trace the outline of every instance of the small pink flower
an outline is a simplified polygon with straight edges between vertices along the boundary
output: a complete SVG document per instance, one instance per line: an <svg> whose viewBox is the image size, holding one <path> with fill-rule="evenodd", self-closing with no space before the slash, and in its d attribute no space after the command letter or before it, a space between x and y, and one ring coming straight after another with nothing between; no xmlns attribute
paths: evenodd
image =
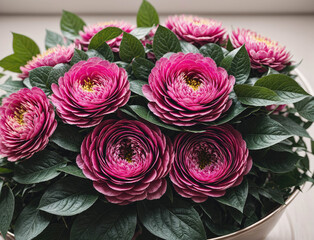
<svg viewBox="0 0 314 240"><path fill-rule="evenodd" d="M273 113L271 114L277 115L282 112L285 112L287 108L286 109L287 105L286 104L280 105L273 104L273 105L266 106L266 109L271 112Z"/></svg>
<svg viewBox="0 0 314 240"><path fill-rule="evenodd" d="M34 86L31 90L26 88L22 89L6 98L2 99L2 105L0 108L0 155L7 157L9 161L16 161L23 158L30 158L35 153L44 149L48 143L50 137L56 128L57 124L53 108L44 92L40 89Z"/></svg>
<svg viewBox="0 0 314 240"><path fill-rule="evenodd" d="M165 193L167 185L165 178L169 171L173 161L173 148L170 139L162 134L160 130L154 126L148 126L141 122L133 120L106 120L97 126L83 141L81 148L81 153L76 157L77 164L83 171L86 177L93 180L95 189L104 195L109 202L122 205L128 204L132 202L147 199L149 200L158 199Z"/></svg>
<svg viewBox="0 0 314 240"><path fill-rule="evenodd" d="M81 45L83 50L87 50L90 42L93 36L100 31L108 27L117 27L119 28L125 32L130 33L134 28L135 30L135 26L123 21L108 21L110 22L105 22L99 23L84 27L84 31L80 31L80 33L79 33L81 37L80 39L76 39L76 43ZM117 52L119 51L119 47L122 39L122 33L120 36L111 40L107 41L107 43L111 48L113 52Z"/></svg>
<svg viewBox="0 0 314 240"><path fill-rule="evenodd" d="M59 78L58 84L52 84L53 95L51 97L53 104L56 106L58 114L64 122L75 125L79 127L85 128L94 126L100 123L105 115L115 112L120 107L124 106L128 101L130 94L128 77L126 71L115 64L97 57L88 59L87 61L81 61L73 65L72 67L63 77Z"/></svg>
<svg viewBox="0 0 314 240"><path fill-rule="evenodd" d="M165 58L158 60L155 66L152 70L149 76L149 85L144 85L142 90L145 96L149 101L148 108L164 122L168 124L172 124L180 126L191 126L201 122L210 122L216 120L223 113L228 110L232 103L231 99L229 99L229 93L232 91L235 80L233 76L228 76L226 70L220 67L217 67L215 62L211 58L205 57L200 54L189 53L189 54L178 53L171 55L169 59Z"/></svg>
<svg viewBox="0 0 314 240"><path fill-rule="evenodd" d="M176 15L174 16L169 16L165 23L166 27L173 31L180 39L191 43L197 46L201 46L208 43L216 43L222 41L226 30L223 28L221 23L209 18L202 18L195 16Z"/></svg>
<svg viewBox="0 0 314 240"><path fill-rule="evenodd" d="M238 48L245 44L246 49L250 57L251 63L252 68L257 69L261 72L268 70L264 67L267 66L279 71L286 67L286 66L291 64L291 58L290 53L286 51L285 47L279 45L279 43L268 38L262 36L252 31L244 29L238 29L232 32L231 39L232 43L235 48Z"/></svg>
<svg viewBox="0 0 314 240"><path fill-rule="evenodd" d="M20 68L22 72L19 76L20 78L24 79L28 77L30 71L36 68L44 66L50 66L52 67L60 63L66 63L70 62L73 55L75 47L73 43L72 45L66 46L59 46L59 45L53 48L48 49L48 50L41 54L39 54L32 59L32 60L28 61L26 65Z"/></svg>
<svg viewBox="0 0 314 240"><path fill-rule="evenodd" d="M207 127L206 132L197 134L191 133L183 133L177 136L174 144L175 160L170 173L170 178L174 185L175 190L183 197L190 198L196 202L204 202L209 197L219 197L224 195L227 189L238 185L242 182L243 178L250 170L252 166L252 160L246 147L246 143L242 138L241 134L229 125Z"/></svg>

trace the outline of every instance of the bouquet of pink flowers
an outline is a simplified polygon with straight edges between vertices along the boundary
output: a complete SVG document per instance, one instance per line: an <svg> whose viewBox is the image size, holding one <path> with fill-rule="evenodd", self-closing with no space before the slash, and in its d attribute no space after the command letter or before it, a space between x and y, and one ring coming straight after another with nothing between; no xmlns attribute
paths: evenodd
<svg viewBox="0 0 314 240"><path fill-rule="evenodd" d="M13 33L13 54L1 59L0 66L5 70L18 73L16 81L9 77L0 87L7 92L1 97L0 120L0 232L4 237L8 231L14 232L16 240L64 239L79 240L102 239L138 240L142 239L201 240L230 233L246 227L256 222L284 203L290 195L307 181L314 182L314 178L310 175L308 154L312 154L305 144L304 138L311 139L307 131L314 120L314 99L297 82L290 53L278 43L249 30L237 29L228 34L220 22L210 19L193 16L170 16L163 25L159 23L159 17L152 5L144 0L137 14L137 27L123 21L113 21L86 26L83 20L73 13L64 11L61 20L61 35L47 30L45 52L41 54L35 42L26 36Z"/></svg>

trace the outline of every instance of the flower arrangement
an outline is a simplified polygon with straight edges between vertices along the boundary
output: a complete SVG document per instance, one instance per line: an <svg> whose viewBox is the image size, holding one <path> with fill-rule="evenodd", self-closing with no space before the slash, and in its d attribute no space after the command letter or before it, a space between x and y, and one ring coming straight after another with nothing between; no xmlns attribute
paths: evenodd
<svg viewBox="0 0 314 240"><path fill-rule="evenodd" d="M7 92L1 97L0 120L0 231L3 236L10 230L17 240L64 239L76 240L95 239L119 239L124 240L157 239L204 240L212 237L225 235L253 224L283 204L287 198L307 181L314 183L314 178L310 175L308 154L313 154L305 142L306 138L312 140L307 131L314 120L314 98L299 85L293 72L295 66L289 52L277 43L250 30L237 29L228 34L223 25L215 20L193 16L169 16L163 26L154 7L144 0L137 14L137 26L119 21L100 23L88 26L75 14L64 11L60 22L62 35L47 30L46 43L47 52L41 53L35 42L24 35L13 33L13 54L1 59L0 66L5 70L18 73L16 81L9 77L0 87Z"/></svg>

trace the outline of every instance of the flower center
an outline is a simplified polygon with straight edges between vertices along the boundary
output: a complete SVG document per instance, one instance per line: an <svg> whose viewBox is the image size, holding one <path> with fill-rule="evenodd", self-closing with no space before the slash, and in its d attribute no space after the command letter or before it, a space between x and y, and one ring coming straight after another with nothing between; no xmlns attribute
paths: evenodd
<svg viewBox="0 0 314 240"><path fill-rule="evenodd" d="M252 40L256 41L257 42L265 43L266 45L270 47L276 46L279 44L275 41L273 41L267 38L262 36L255 33L253 34L249 34Z"/></svg>
<svg viewBox="0 0 314 240"><path fill-rule="evenodd" d="M199 168L202 169L203 169L207 166L208 166L213 162L217 160L218 160L218 158L216 154L214 153L210 153L204 149L201 149L199 153L198 154L198 160Z"/></svg>
<svg viewBox="0 0 314 240"><path fill-rule="evenodd" d="M25 124L24 123L24 114L26 113L26 109L22 106L19 107L19 109L18 107L14 113L14 119L21 125Z"/></svg>
<svg viewBox="0 0 314 240"><path fill-rule="evenodd" d="M130 163L132 162L132 159L135 154L134 150L133 150L131 141L129 140L123 140L121 143L121 145L119 149L120 153L120 157Z"/></svg>
<svg viewBox="0 0 314 240"><path fill-rule="evenodd" d="M93 91L93 88L95 84L94 81L92 81L88 76L87 80L85 79L84 78L84 83L82 85L82 89L86 91L91 92Z"/></svg>
<svg viewBox="0 0 314 240"><path fill-rule="evenodd" d="M198 90L201 85L202 82L199 79L193 78L190 77L185 75L184 77L186 84L190 87L195 91Z"/></svg>

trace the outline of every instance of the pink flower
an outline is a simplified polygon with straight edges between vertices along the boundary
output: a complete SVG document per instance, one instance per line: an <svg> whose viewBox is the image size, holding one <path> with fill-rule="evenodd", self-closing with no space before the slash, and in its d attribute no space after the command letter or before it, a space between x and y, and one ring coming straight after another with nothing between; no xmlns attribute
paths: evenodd
<svg viewBox="0 0 314 240"><path fill-rule="evenodd" d="M178 16L177 15L173 16L169 16L165 23L166 27L173 31L180 39L191 43L197 46L201 46L208 43L216 43L222 41L226 30L223 28L221 23L211 19L207 18L202 18L195 16L188 16L182 15Z"/></svg>
<svg viewBox="0 0 314 240"><path fill-rule="evenodd" d="M7 157L9 161L16 161L23 158L30 158L35 153L44 149L48 143L50 137L56 128L57 124L53 108L45 94L42 90L34 86L31 90L26 88L22 89L6 98L2 99L2 105L0 108L0 155Z"/></svg>
<svg viewBox="0 0 314 240"><path fill-rule="evenodd" d="M124 106L128 101L130 94L128 78L126 71L115 64L97 57L88 59L87 61L81 61L73 65L72 67L63 77L59 78L58 84L52 84L53 95L51 97L53 104L56 106L58 114L63 121L83 128L95 126L100 123L105 115L115 112L120 107Z"/></svg>
<svg viewBox="0 0 314 240"><path fill-rule="evenodd" d="M238 48L245 44L246 49L250 57L251 63L252 68L257 69L261 72L268 70L264 67L267 66L279 71L286 67L286 66L291 64L291 58L290 53L286 51L285 47L281 46L277 42L270 39L262 36L252 31L244 29L238 29L232 32L231 39L232 43L235 48Z"/></svg>
<svg viewBox="0 0 314 240"><path fill-rule="evenodd" d="M60 63L66 63L70 62L73 55L75 47L73 43L72 45L66 46L59 46L59 45L53 48L48 49L48 50L41 54L38 54L35 58L34 56L32 60L28 61L26 65L20 68L22 72L19 76L20 78L24 79L28 77L30 71L36 68L44 66L50 66L52 67Z"/></svg>
<svg viewBox="0 0 314 240"><path fill-rule="evenodd" d="M280 105L273 104L273 105L266 106L266 109L271 112L273 113L271 114L277 115L282 112L285 112L286 110L287 105L286 104Z"/></svg>
<svg viewBox="0 0 314 240"><path fill-rule="evenodd" d="M173 161L173 149L172 144L169 138L164 136L158 128L154 126L148 126L141 122L133 120L106 120L97 126L84 140L81 146L81 154L76 157L77 164L83 171L86 177L93 180L95 189L104 195L109 202L122 205L128 204L132 202L147 199L151 200L158 199L165 193L167 185L165 178L169 171Z"/></svg>
<svg viewBox="0 0 314 240"><path fill-rule="evenodd" d="M150 101L148 105L149 109L164 122L168 124L172 124L180 126L191 126L201 122L210 122L215 120L223 113L228 110L232 102L228 95L232 91L235 80L233 76L228 76L225 69L216 66L215 62L210 58L204 57L200 54L189 53L189 54L178 53L171 55L169 59L161 58L156 64L149 76L149 85L144 85L142 90L146 98Z"/></svg>
<svg viewBox="0 0 314 240"><path fill-rule="evenodd" d="M99 23L84 27L84 31L82 31L79 33L81 37L80 39L76 39L76 43L81 45L83 49L83 50L87 50L90 42L93 36L100 31L108 27L117 27L124 31L125 32L130 33L134 28L135 30L135 26L123 21L108 21L110 22L105 22ZM107 43L111 48L113 52L117 52L119 51L119 47L122 39L122 33L120 36L114 39L107 41Z"/></svg>
<svg viewBox="0 0 314 240"><path fill-rule="evenodd" d="M208 127L204 133L197 134L191 133L183 133L177 136L174 144L175 160L170 173L170 178L172 181L175 189L182 197L191 198L196 202L204 202L209 197L218 197L223 196L228 188L239 185L242 181L244 176L250 171L252 164L252 160L246 147L246 143L242 138L241 134L229 125Z"/></svg>

